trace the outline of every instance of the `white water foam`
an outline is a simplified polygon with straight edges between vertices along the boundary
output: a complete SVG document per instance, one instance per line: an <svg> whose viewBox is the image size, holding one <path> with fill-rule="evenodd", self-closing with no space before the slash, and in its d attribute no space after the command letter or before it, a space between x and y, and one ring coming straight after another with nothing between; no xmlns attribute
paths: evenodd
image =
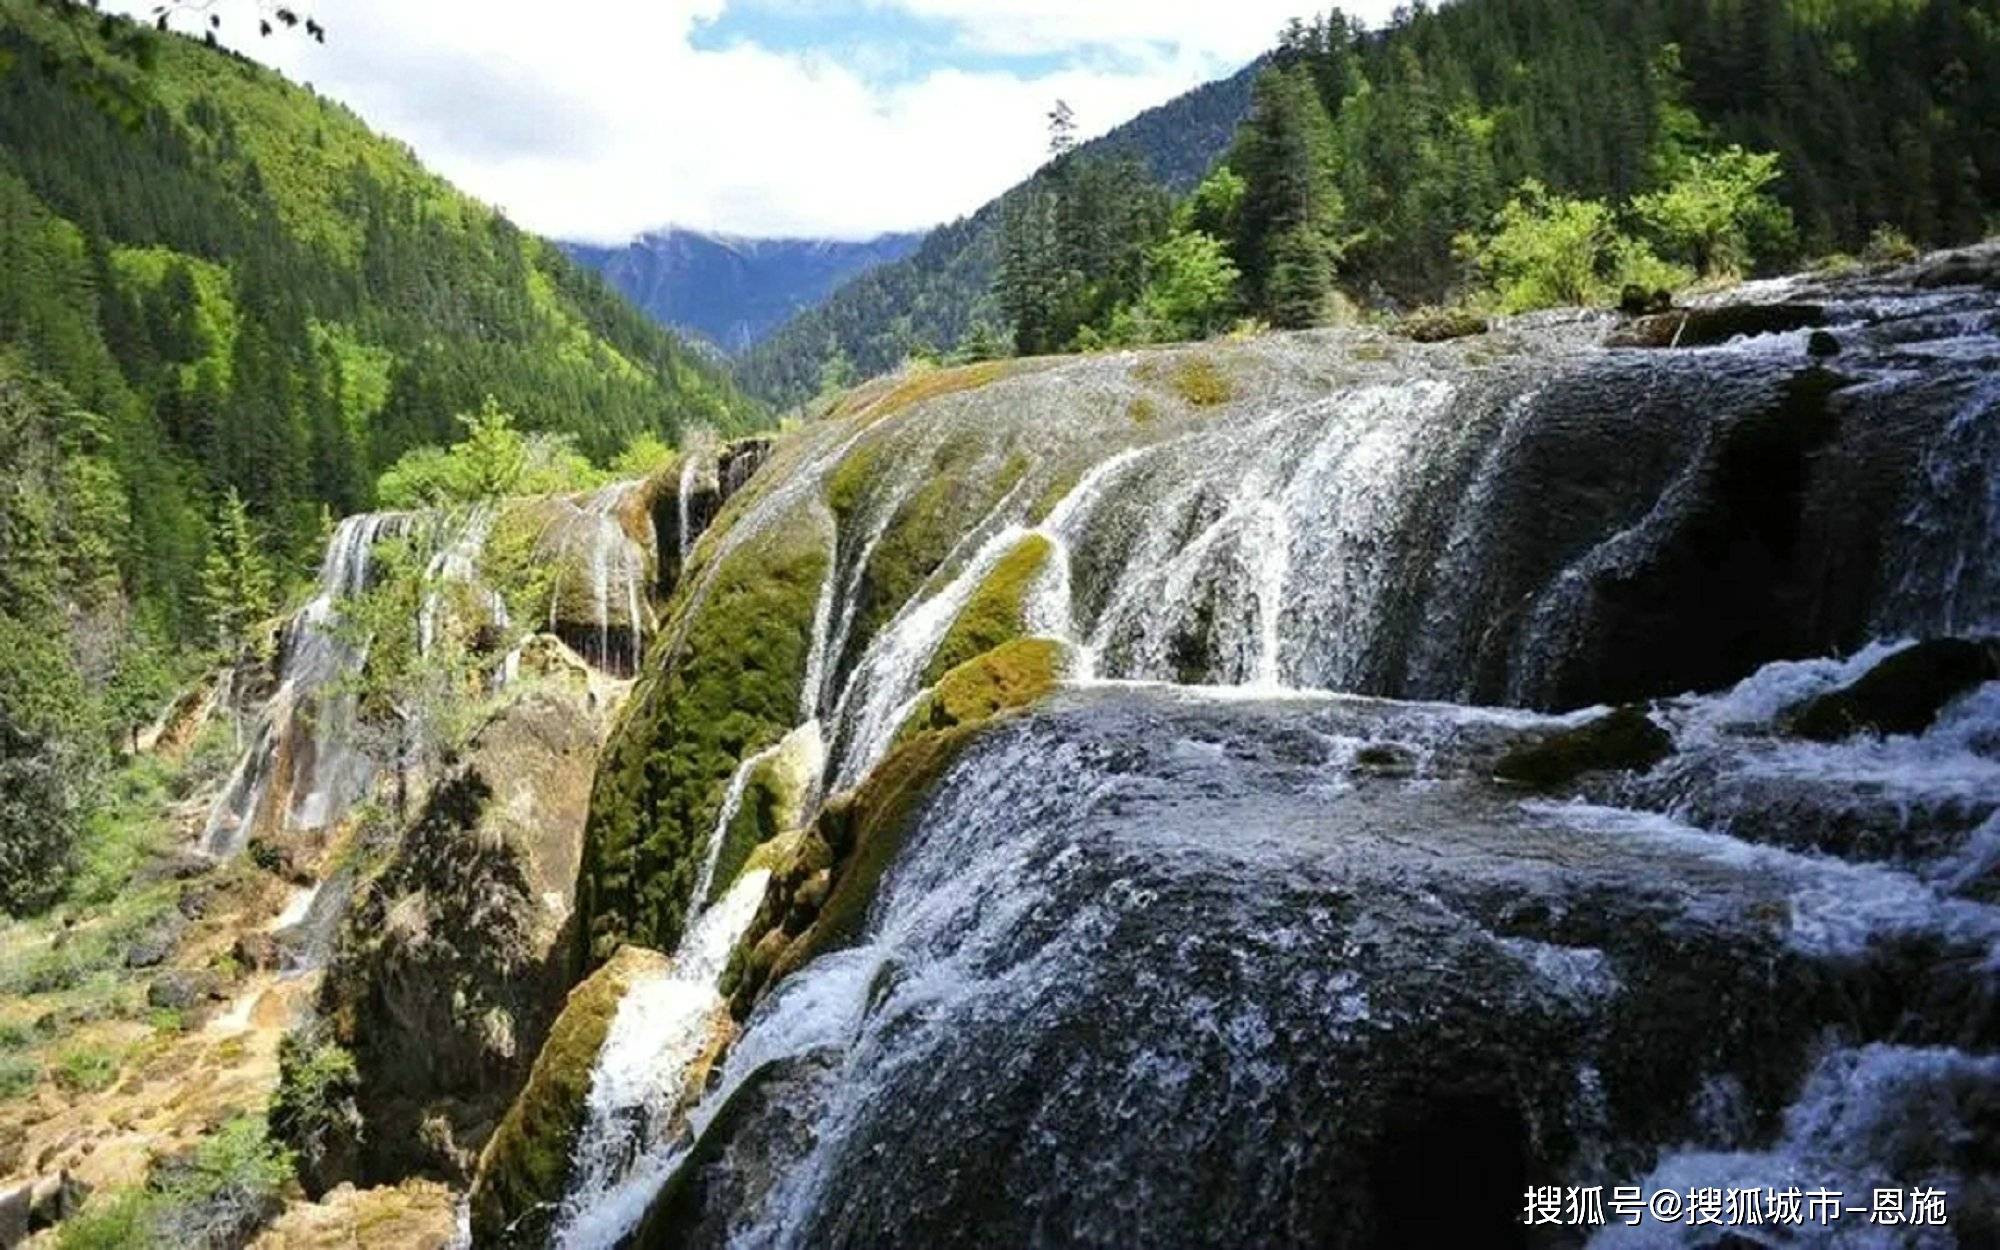
<svg viewBox="0 0 2000 1250"><path fill-rule="evenodd" d="M552 1245L579 1249L609 1245L637 1222L653 1192L652 1176L631 1166L653 1146L686 1096L691 1066L709 1044L726 1004L715 986L730 952L754 920L770 876L765 869L746 873L689 928L667 971L633 985L621 1001L594 1065L585 1110L585 1122L572 1157L570 1183L558 1215Z"/></svg>

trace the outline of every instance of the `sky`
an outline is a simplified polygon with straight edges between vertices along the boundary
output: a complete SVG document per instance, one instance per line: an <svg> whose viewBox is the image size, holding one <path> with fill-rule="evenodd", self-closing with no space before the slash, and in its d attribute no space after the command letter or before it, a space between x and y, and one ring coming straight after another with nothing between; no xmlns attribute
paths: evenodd
<svg viewBox="0 0 2000 1250"><path fill-rule="evenodd" d="M1045 154L1045 114L1059 97L1074 108L1083 138L1098 134L1198 84L1227 75L1269 47L1287 18L1317 12L1328 0L290 0L328 28L324 46L296 31L260 38L257 17L277 0L204 0L177 17L180 29L196 29L209 11L222 17L221 39L352 107L373 126L410 144L427 165L532 230L562 239L615 244L668 225L754 236L853 238L926 227L971 211L1032 171ZM1342 7L1365 20L1384 15L1391 0L1351 0ZM144 17L157 0L120 0L113 7Z"/></svg>

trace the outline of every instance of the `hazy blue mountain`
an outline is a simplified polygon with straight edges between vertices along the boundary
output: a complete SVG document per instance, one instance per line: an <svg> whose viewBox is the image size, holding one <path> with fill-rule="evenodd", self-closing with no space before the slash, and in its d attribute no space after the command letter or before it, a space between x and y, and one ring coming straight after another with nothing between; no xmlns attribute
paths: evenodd
<svg viewBox="0 0 2000 1250"><path fill-rule="evenodd" d="M861 242L808 239L755 239L670 228L644 235L624 246L612 247L567 243L562 246L576 260L602 273L615 287L660 323L701 336L731 355L754 345L784 321L819 303L845 280L876 265L901 259L917 247L922 234L889 234Z"/></svg>

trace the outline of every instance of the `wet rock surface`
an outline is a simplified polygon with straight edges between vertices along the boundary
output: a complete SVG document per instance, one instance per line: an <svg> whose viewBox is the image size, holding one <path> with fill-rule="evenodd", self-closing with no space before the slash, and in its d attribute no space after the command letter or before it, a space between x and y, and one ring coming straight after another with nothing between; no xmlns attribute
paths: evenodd
<svg viewBox="0 0 2000 1250"><path fill-rule="evenodd" d="M1918 734L1929 728L1946 705L1987 681L2000 680L2000 639L1972 640L1946 638L1917 643L1889 655L1849 685L1813 698L1788 711L1784 721L1789 732L1818 741L1835 741L1861 732L1879 735Z"/></svg>
<svg viewBox="0 0 2000 1250"><path fill-rule="evenodd" d="M1919 879L1866 864L1843 865L1698 830L1646 810L1520 798L1484 779L1507 750L1566 730L1542 718L1351 699L1221 699L1160 688L1077 691L979 741L940 783L882 885L863 944L795 971L750 1020L686 1160L665 1187L645 1244L815 1246L1501 1244L1527 1183L1605 1183L1645 1175L1663 1144L1689 1141L1736 1149L1782 1136L1787 1106L1828 1046L1990 1046L2000 1038L1989 972L2000 912L1939 897ZM1933 1165L1991 1185L1992 1164L1941 1130ZM1410 776L1383 776L1349 766L1386 741L1414 755ZM2000 1070L1955 1077L1970 1097L2000 1098ZM1702 1109L1719 1082L1731 1091L1736 1118L1720 1126ZM1453 1203L1419 1202L1423 1187L1451 1176Z"/></svg>

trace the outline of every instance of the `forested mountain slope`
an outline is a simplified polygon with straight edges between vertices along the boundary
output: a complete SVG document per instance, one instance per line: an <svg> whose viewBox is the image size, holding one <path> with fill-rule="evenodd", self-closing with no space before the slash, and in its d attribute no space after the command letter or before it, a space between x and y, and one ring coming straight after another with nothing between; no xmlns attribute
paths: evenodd
<svg viewBox="0 0 2000 1250"><path fill-rule="evenodd" d="M635 443L653 449L695 423L730 430L761 417L720 372L559 252L423 169L405 146L373 134L350 112L238 56L72 5L0 0L0 911L42 906L60 892L81 830L101 810L103 767L114 743L130 744L180 681L227 650L271 646L268 620L316 567L333 519L373 505L378 475L408 450L462 438L461 413L509 414L520 428L565 436L600 465Z"/></svg>
<svg viewBox="0 0 2000 1250"><path fill-rule="evenodd" d="M978 323L997 327L1001 318L992 292L1005 204L1030 184L1023 184L969 216L933 229L911 257L875 268L849 282L817 307L791 320L739 360L736 376L747 391L779 405L797 402L818 390L823 363L837 351L860 377L890 369L915 349L948 350L959 344ZM1141 160L1154 178L1175 191L1192 187L1226 148L1249 107L1250 87L1261 61L1224 80L1205 85L1147 112L1078 150L1083 154L1130 153Z"/></svg>
<svg viewBox="0 0 2000 1250"><path fill-rule="evenodd" d="M1794 216L1796 232L1760 250L1769 267L1862 246L1877 226L1893 226L1921 245L1979 238L2000 199L2000 4L1990 0L1465 0L1406 12L1385 30L1365 32L1335 16L1286 33L1275 62L1310 79L1327 120L1303 126L1329 194L1321 196L1342 282L1358 293L1427 300L1448 292L1465 274L1459 235L1483 229L1526 178L1562 194L1617 203L1668 184L1690 154L1733 144L1778 157L1777 195ZM1237 168L1250 181L1255 204L1259 170ZM1267 187L1291 176L1265 169ZM1239 143L1231 164L1253 155Z"/></svg>
<svg viewBox="0 0 2000 1250"><path fill-rule="evenodd" d="M845 281L868 268L902 259L922 241L920 234L888 234L862 241L791 238L745 238L681 229L652 232L617 247L565 242L563 249L576 261L602 274L608 282L663 325L700 336L729 354L746 350L790 318L814 306Z"/></svg>
<svg viewBox="0 0 2000 1250"><path fill-rule="evenodd" d="M368 505L376 472L410 446L455 438L455 416L492 395L526 427L569 433L585 453L604 459L643 431L670 436L688 421L730 426L750 413L723 376L558 252L424 170L404 146L373 134L351 113L242 58L169 34L114 56L105 41L130 42L133 27L17 0L0 7L0 238L0 342L9 346L8 372L40 374L101 428L106 507L129 512L129 529L112 540L127 589L183 636L216 497L237 488L278 556L308 561L321 540L323 510L339 515ZM99 85L116 83L139 108L106 107Z"/></svg>

